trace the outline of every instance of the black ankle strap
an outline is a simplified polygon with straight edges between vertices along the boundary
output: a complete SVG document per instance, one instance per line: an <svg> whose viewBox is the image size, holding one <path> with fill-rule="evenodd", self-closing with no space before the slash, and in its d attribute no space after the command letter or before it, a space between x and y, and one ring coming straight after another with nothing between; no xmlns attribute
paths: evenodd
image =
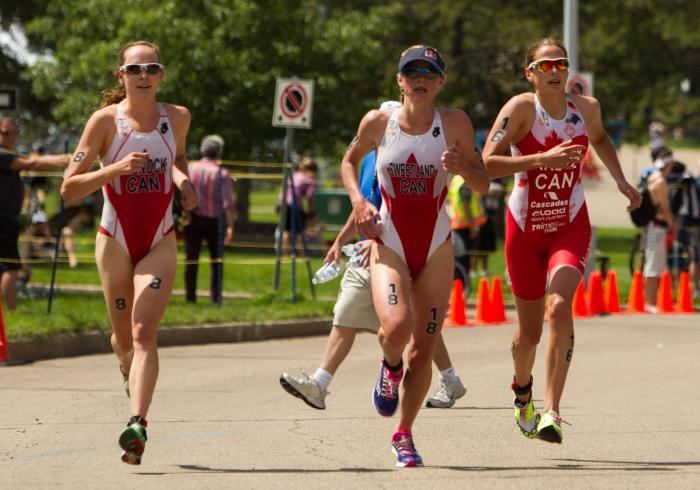
<svg viewBox="0 0 700 490"><path fill-rule="evenodd" d="M132 424L137 423L144 427L147 427L147 421L141 416L132 416L129 421L127 425L127 426L131 426Z"/></svg>
<svg viewBox="0 0 700 490"><path fill-rule="evenodd" d="M523 387L517 385L516 380L514 375L511 388L516 395L525 395L530 394L532 390L533 378L534 377L530 376L530 380L527 386Z"/></svg>

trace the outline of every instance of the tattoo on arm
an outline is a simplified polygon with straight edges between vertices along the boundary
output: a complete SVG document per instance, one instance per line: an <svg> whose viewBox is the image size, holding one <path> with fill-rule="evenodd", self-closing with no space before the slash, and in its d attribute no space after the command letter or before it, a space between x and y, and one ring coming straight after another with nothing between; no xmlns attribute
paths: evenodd
<svg viewBox="0 0 700 490"><path fill-rule="evenodd" d="M502 140L505 134L505 131L501 129L502 130L498 130L492 135L491 140L492 142L497 143Z"/></svg>
<svg viewBox="0 0 700 490"><path fill-rule="evenodd" d="M505 131L509 122L510 117L504 117L502 121L502 125L501 129Z"/></svg>
<svg viewBox="0 0 700 490"><path fill-rule="evenodd" d="M76 153L73 159L73 162L78 163L82 162L84 158L85 154L85 152L81 151L77 153Z"/></svg>
<svg viewBox="0 0 700 490"><path fill-rule="evenodd" d="M117 310L122 310L126 309L127 306L125 298L117 298L115 301L115 306Z"/></svg>
<svg viewBox="0 0 700 490"><path fill-rule="evenodd" d="M393 306L394 305L398 305L398 296L396 293L396 285L392 283L393 284L389 284L390 294L389 292L388 299L388 304Z"/></svg>

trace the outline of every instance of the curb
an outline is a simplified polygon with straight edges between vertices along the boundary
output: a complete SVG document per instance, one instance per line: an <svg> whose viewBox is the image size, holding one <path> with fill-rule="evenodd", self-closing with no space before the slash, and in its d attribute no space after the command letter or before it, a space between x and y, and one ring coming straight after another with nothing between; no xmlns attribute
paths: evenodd
<svg viewBox="0 0 700 490"><path fill-rule="evenodd" d="M179 326L158 327L158 347L222 343L247 342L274 339L326 335L331 330L332 322L330 318L313 318L249 324L241 322L222 324L204 324L196 326ZM109 331L91 331L93 332L59 334L33 339L12 341L8 346L9 361L23 360L28 361L80 356L112 352Z"/></svg>

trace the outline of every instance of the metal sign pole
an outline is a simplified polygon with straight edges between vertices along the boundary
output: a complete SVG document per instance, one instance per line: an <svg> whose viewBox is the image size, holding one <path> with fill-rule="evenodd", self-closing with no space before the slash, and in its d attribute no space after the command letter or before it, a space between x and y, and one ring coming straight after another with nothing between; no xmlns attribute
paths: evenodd
<svg viewBox="0 0 700 490"><path fill-rule="evenodd" d="M579 70L579 42L579 28L578 24L579 12L579 0L564 0L564 44L567 48L570 67L570 73L577 73Z"/></svg>

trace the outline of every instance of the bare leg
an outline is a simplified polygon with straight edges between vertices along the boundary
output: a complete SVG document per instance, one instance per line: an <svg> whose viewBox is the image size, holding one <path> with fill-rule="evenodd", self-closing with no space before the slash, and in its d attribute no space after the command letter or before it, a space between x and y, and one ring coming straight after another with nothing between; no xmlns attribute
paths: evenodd
<svg viewBox="0 0 700 490"><path fill-rule="evenodd" d="M656 302L660 279L659 277L650 277L644 277L645 293L645 300L647 304L652 306L656 306Z"/></svg>
<svg viewBox="0 0 700 490"><path fill-rule="evenodd" d="M380 325L377 337L384 356L384 360L391 366L399 365L403 356L403 352L411 337L413 326L413 314L411 308L411 281L408 268L394 251L380 244L373 244L370 261L371 267L370 278L372 282L372 298Z"/></svg>
<svg viewBox="0 0 700 490"><path fill-rule="evenodd" d="M133 351L133 344L131 322L133 303L133 287L132 283L133 269L130 258L119 243L107 236L97 233L95 255L109 317L112 327L111 344L124 373L129 373Z"/></svg>
<svg viewBox="0 0 700 490"><path fill-rule="evenodd" d="M579 270L569 266L563 266L553 271L550 281L548 298L550 317L550 326L547 350L546 377L546 391L544 405L544 411L554 410L559 414L560 402L574 349L574 330L572 310L572 303L574 294L581 279L581 274Z"/></svg>
<svg viewBox="0 0 700 490"><path fill-rule="evenodd" d="M525 387L529 384L532 371L534 364L537 346L541 338L542 333L545 304L544 298L533 301L528 301L515 297L515 302L519 320L513 338L511 349L514 366L515 380L518 386ZM518 399L526 404L529 400L530 394L518 395Z"/></svg>
<svg viewBox="0 0 700 490"><path fill-rule="evenodd" d="M16 298L17 292L16 288L17 270L11 270L0 273L0 288L2 292L2 296L4 299L4 304L8 311L14 311L16 307Z"/></svg>
<svg viewBox="0 0 700 490"><path fill-rule="evenodd" d="M145 418L151 403L159 371L157 347L157 328L167 307L171 295L175 274L176 249L175 234L171 233L159 242L134 268L134 303L132 319L132 331L134 350L130 373L131 405L132 415L139 415Z"/></svg>
<svg viewBox="0 0 700 490"><path fill-rule="evenodd" d="M418 276L413 280L411 297L414 315L413 331L408 349L406 374L403 383L403 389L400 401L400 412L398 429L410 431L430 386L432 374L431 364L434 355L435 345L438 340L448 305L451 286L451 278L454 266L452 245L449 240L435 252Z"/></svg>
<svg viewBox="0 0 700 490"><path fill-rule="evenodd" d="M352 328L337 326L333 326L328 338L323 359L320 367L325 370L334 375L340 365L345 359L350 351L354 342L356 334L356 329Z"/></svg>
<svg viewBox="0 0 700 490"><path fill-rule="evenodd" d="M64 245L68 257L69 267L74 268L78 265L78 261L76 255L72 229L66 226L62 230Z"/></svg>
<svg viewBox="0 0 700 490"><path fill-rule="evenodd" d="M433 358L433 362L434 362L439 371L443 371L452 367L451 361L442 333L437 336Z"/></svg>

